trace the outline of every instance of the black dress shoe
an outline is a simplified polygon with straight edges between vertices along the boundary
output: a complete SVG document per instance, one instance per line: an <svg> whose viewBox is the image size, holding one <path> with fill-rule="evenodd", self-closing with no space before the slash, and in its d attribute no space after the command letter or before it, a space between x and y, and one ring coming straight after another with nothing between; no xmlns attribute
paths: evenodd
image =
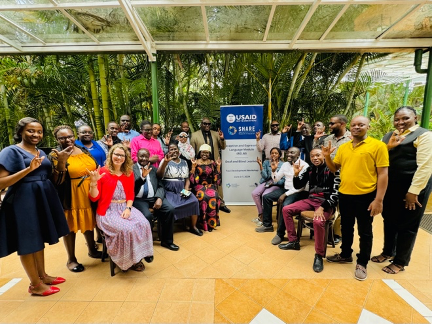
<svg viewBox="0 0 432 324"><path fill-rule="evenodd" d="M173 243L169 243L161 242L161 246L173 251L177 251L179 250L179 246L178 246Z"/></svg>
<svg viewBox="0 0 432 324"><path fill-rule="evenodd" d="M289 242L285 244L279 244L278 247L283 250L300 250L300 247L299 242L295 241L296 242Z"/></svg>
<svg viewBox="0 0 432 324"><path fill-rule="evenodd" d="M68 268L71 272L81 272L85 270L84 266L83 265L78 263L78 265L73 268L72 269Z"/></svg>
<svg viewBox="0 0 432 324"><path fill-rule="evenodd" d="M204 235L203 234L203 232L199 229L191 228L190 232L193 234L200 236Z"/></svg>
<svg viewBox="0 0 432 324"><path fill-rule="evenodd" d="M223 206L219 208L219 210L225 212L226 213L230 213L231 211L227 206Z"/></svg>
<svg viewBox="0 0 432 324"><path fill-rule="evenodd" d="M313 270L318 273L322 271L323 269L323 259L321 255L315 254L315 256L313 266Z"/></svg>
<svg viewBox="0 0 432 324"><path fill-rule="evenodd" d="M102 255L102 251L97 251L95 252L97 253L93 254L88 253L88 256L92 258L99 259L101 259ZM107 255L106 256L107 258Z"/></svg>
<svg viewBox="0 0 432 324"><path fill-rule="evenodd" d="M148 263L149 263L153 262L154 258L154 256L148 256L144 257L144 260Z"/></svg>

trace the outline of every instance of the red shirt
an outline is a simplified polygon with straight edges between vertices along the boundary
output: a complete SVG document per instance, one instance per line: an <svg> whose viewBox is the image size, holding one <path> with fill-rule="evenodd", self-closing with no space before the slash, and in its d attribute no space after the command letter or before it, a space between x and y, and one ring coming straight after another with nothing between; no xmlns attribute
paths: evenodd
<svg viewBox="0 0 432 324"><path fill-rule="evenodd" d="M100 174L106 173L97 183L99 193L97 197L91 197L89 192L89 199L94 202L98 200L98 205L96 213L101 216L105 216L107 210L111 202L118 180L122 183L125 193L126 197L126 201L130 200L134 200L134 177L133 172L128 176L123 174L120 176L110 174L110 171L105 167L100 168Z"/></svg>

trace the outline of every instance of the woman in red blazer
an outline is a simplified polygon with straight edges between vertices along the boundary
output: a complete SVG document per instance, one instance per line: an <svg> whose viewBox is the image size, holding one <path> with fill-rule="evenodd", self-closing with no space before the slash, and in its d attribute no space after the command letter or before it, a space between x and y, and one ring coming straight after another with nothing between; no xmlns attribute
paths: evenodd
<svg viewBox="0 0 432 324"><path fill-rule="evenodd" d="M153 244L150 224L141 212L132 206L134 198L134 176L132 170L133 163L128 149L121 144L116 144L110 150L108 154L105 166L95 171L89 171L91 181L90 186L89 196L92 201L98 201L98 207L96 213L96 220L98 227L104 232L108 253L115 264L125 272L129 269L137 271L142 271L146 268L142 262L143 257L148 262L153 261Z"/></svg>

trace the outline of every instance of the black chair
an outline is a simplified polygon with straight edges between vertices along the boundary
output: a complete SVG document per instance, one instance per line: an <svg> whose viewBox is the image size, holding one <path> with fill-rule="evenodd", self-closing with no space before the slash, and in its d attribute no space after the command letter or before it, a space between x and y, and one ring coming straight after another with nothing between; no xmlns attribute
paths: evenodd
<svg viewBox="0 0 432 324"><path fill-rule="evenodd" d="M109 256L107 252L107 248L105 238L105 234L101 229L102 245L103 245L101 261L104 262L105 262L105 257L108 256L110 260L110 270L111 276L114 276L115 274L115 269L116 265Z"/></svg>

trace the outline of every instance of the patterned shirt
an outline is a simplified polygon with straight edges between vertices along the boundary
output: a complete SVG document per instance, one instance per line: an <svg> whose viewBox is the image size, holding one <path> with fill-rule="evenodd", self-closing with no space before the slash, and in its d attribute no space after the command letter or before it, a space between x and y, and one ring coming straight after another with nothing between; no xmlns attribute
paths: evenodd
<svg viewBox="0 0 432 324"><path fill-rule="evenodd" d="M334 134L332 134L328 136L324 139L323 146L328 146L329 140L331 143L331 148L336 147L336 151L335 149L331 154L331 158L334 159L336 155L336 153L339 147L343 144L350 141L351 139L350 137L351 135L350 131L346 130L345 134L341 137L338 140Z"/></svg>

